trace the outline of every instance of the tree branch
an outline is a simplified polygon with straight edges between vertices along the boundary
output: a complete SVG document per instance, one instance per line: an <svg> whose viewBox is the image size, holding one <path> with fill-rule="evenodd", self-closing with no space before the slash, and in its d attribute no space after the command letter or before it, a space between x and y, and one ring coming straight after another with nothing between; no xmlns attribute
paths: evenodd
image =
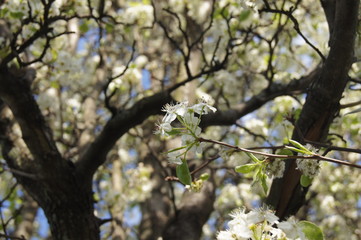
<svg viewBox="0 0 361 240"><path fill-rule="evenodd" d="M169 91L163 91L143 99L134 104L131 108L118 112L115 117L109 120L100 134L88 148L76 164L78 173L82 175L86 178L92 178L93 173L97 170L97 168L105 162L107 154L114 145L118 139L130 129L140 124L150 116L159 113L163 105L172 101L172 98Z"/></svg>
<svg viewBox="0 0 361 240"><path fill-rule="evenodd" d="M176 213L175 219L171 219L162 236L164 240L196 240L200 239L202 231L202 227L207 220L209 216L213 210L213 205L215 197L215 184L211 181L207 181L203 187L200 193L185 192L182 198L180 207Z"/></svg>
<svg viewBox="0 0 361 240"><path fill-rule="evenodd" d="M16 70L12 69L2 68L0 71L0 97L10 108L21 128L22 132L22 136L34 159L33 161L37 168L47 170L42 173L47 174L52 174L51 169L58 169L60 163L64 161L58 161L62 158L53 140L51 131L48 127L40 110L31 92L29 83L23 78L26 74L27 69Z"/></svg>
<svg viewBox="0 0 361 240"><path fill-rule="evenodd" d="M230 125L234 124L240 118L257 109L269 101L277 97L284 95L290 95L296 93L300 93L305 92L307 88L311 82L319 77L320 73L320 68L318 67L306 76L299 79L295 79L287 84L273 83L268 87L256 95L246 102L238 105L238 106L232 109L224 111L219 111L202 116L201 127L206 127L216 125Z"/></svg>

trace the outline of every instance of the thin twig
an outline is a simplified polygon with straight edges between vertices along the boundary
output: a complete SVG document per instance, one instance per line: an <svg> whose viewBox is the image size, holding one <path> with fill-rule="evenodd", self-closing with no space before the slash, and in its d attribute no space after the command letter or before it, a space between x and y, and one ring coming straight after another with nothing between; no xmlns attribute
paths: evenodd
<svg viewBox="0 0 361 240"><path fill-rule="evenodd" d="M293 9L292 9L288 11L275 9L272 9L268 7L265 8L260 10L260 12L265 11L263 12L267 12L283 14L289 17L289 19L293 22L294 26L294 28L296 31L309 46L314 49L324 62L326 59L325 57L319 49L315 46L304 36L299 27L299 24L296 18L292 15Z"/></svg>
<svg viewBox="0 0 361 240"><path fill-rule="evenodd" d="M320 154L315 154L307 156L291 155L283 155L266 153L239 147L233 145L218 141L209 139L199 138L198 139L199 142L207 142L217 144L223 146L228 147L237 151L246 152L250 153L264 156L269 158L290 159L311 159L325 161L339 164L357 168L361 169L361 165L355 164L342 160L327 157L319 155Z"/></svg>

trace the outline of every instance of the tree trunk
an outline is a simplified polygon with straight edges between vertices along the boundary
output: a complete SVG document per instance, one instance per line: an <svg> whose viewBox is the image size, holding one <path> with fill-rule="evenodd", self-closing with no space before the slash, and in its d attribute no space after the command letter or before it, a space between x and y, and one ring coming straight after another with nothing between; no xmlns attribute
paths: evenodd
<svg viewBox="0 0 361 240"><path fill-rule="evenodd" d="M180 206L177 210L174 217L171 219L166 227L162 237L165 240L199 240L202 234L202 228L208 219L210 215L214 209L213 206L215 198L215 185L213 179L206 181L200 193L185 192L183 195Z"/></svg>
<svg viewBox="0 0 361 240"><path fill-rule="evenodd" d="M330 125L339 110L339 102L349 78L348 73L353 62L354 47L358 18L359 0L348 0L350 1L335 0L330 6L337 6L336 11L332 11L326 16L331 29L330 44L330 53L323 65L320 77L315 79L308 92L307 98L295 127L292 138L303 143L304 139L316 142L321 142L326 140ZM286 170L282 179L276 179L273 183L266 203L271 205L276 209L276 213L280 218L284 218L297 212L304 202L308 188L301 187L300 182L301 173L297 168L296 161L292 160L288 160L286 166ZM334 16L329 16L332 12L334 12Z"/></svg>
<svg viewBox="0 0 361 240"><path fill-rule="evenodd" d="M69 174L68 177L54 181L53 180L37 182L21 179L20 181L22 184L43 209L49 223L51 232L54 240L77 240L81 239L94 240L100 239L99 230L99 220L94 216L94 212L92 194L90 191L86 191L77 181L74 181L74 177Z"/></svg>

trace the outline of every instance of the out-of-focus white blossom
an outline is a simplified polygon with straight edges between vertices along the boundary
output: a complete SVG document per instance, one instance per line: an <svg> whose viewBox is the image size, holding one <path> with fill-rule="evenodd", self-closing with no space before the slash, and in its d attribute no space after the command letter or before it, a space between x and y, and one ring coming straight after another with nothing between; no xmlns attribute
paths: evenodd
<svg viewBox="0 0 361 240"><path fill-rule="evenodd" d="M230 184L226 184L221 190L221 191L215 202L215 208L221 211L228 209L232 209L238 207L240 207L242 203L241 195L242 193L238 186L237 186Z"/></svg>
<svg viewBox="0 0 361 240"><path fill-rule="evenodd" d="M153 169L149 166L145 166L145 165L141 163L139 164L138 164L137 168L126 170L126 174L128 178L128 191L127 196L129 201L143 201L150 196L153 185L153 183L150 178L152 171L153 173Z"/></svg>
<svg viewBox="0 0 361 240"><path fill-rule="evenodd" d="M129 7L125 10L123 18L126 23L131 24L137 23L138 25L145 26L151 26L153 21L154 16L153 13L153 7L150 5L139 4L139 5Z"/></svg>
<svg viewBox="0 0 361 240"><path fill-rule="evenodd" d="M137 67L137 68L141 69L144 68L146 64L147 64L149 60L148 60L147 56L143 55L138 56L135 60L135 63Z"/></svg>
<svg viewBox="0 0 361 240"><path fill-rule="evenodd" d="M50 88L45 91L40 93L39 97L38 97L37 101L41 109L47 109L56 107L57 109L59 100L58 96L58 92L57 89L53 88Z"/></svg>

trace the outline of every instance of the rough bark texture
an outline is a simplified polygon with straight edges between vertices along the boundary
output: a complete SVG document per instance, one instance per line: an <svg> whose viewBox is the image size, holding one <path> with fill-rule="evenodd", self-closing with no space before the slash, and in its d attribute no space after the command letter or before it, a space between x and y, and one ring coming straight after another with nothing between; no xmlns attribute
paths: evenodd
<svg viewBox="0 0 361 240"><path fill-rule="evenodd" d="M205 223L213 210L213 205L215 198L215 186L213 182L209 181L205 185L200 193L185 192L181 201L181 205L175 214L175 218L171 219L165 230L163 234L163 240L196 240L200 239L202 232L202 227Z"/></svg>
<svg viewBox="0 0 361 240"><path fill-rule="evenodd" d="M323 65L320 77L315 79L308 92L307 98L294 130L293 139L302 142L304 138L308 140L321 142L326 139L330 125L337 114L339 110L339 102L345 87L348 81L348 72L353 62L354 47L358 18L359 0L346 1L338 0L323 6L337 7L335 11L326 9L328 21L332 30L330 45L330 53ZM301 174L296 168L296 162L291 160L287 164L285 173L283 178L273 182L268 199L268 203L274 206L279 217L284 218L297 212L304 202L307 189L300 186L299 182ZM334 11L334 16L329 15Z"/></svg>
<svg viewBox="0 0 361 240"><path fill-rule="evenodd" d="M83 179L76 176L74 167L60 155L52 138L51 131L47 126L43 117L31 93L29 83L24 79L25 73L17 70L1 69L0 74L0 95L2 100L11 110L15 118L21 129L22 137L31 153L33 159L26 159L21 163L14 161L12 156L13 144L8 136L7 126L10 120L2 119L1 133L7 140L2 149L4 158L8 161L9 166L21 173L15 175L17 179L28 192L38 203L43 209L50 225L51 231L54 239L99 239L99 230L98 221L93 212L92 194L91 189L84 187L91 185L84 183Z"/></svg>
<svg viewBox="0 0 361 240"><path fill-rule="evenodd" d="M61 156L54 142L51 129L49 129L31 92L29 82L25 78L27 69L15 69L1 68L0 73L0 96L3 104L9 107L21 129L22 137L31 153L31 159L22 159L21 164L13 159L11 155L15 146L8 134L12 131L8 129L9 119L1 119L1 134L6 141L2 142L3 155L9 166L22 174L15 174L16 178L43 209L50 225L51 231L54 239L90 239L99 239L99 221L94 215L91 185L93 175L96 170L106 159L106 155L118 139L131 128L141 123L151 115L158 113L164 104L172 100L168 91L164 91L139 101L131 108L119 113L107 123L102 132L89 147L79 162L75 165Z"/></svg>
<svg viewBox="0 0 361 240"><path fill-rule="evenodd" d="M150 154L144 158L144 163L153 167L154 171L151 177L153 184L153 188L151 193L151 197L145 200L141 205L143 215L142 216L142 221L140 225L140 240L147 240L158 239L162 234L163 230L164 230L169 219L174 217L174 207L171 200L170 187L168 183L164 181L164 171L163 166L159 165L162 164Z"/></svg>

